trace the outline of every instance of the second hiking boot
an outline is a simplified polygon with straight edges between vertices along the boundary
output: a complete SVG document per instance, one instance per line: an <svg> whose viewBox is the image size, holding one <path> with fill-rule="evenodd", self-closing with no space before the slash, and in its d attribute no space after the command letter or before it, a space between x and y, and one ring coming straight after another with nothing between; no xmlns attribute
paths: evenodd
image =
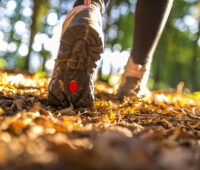
<svg viewBox="0 0 200 170"><path fill-rule="evenodd" d="M118 98L122 101L124 97L139 96L137 97L144 95L144 94L146 91L146 87L149 76L149 65L144 66L136 64L133 62L132 57L130 57L126 66L125 69L124 73L122 77L122 81L120 85L120 87L118 91Z"/></svg>

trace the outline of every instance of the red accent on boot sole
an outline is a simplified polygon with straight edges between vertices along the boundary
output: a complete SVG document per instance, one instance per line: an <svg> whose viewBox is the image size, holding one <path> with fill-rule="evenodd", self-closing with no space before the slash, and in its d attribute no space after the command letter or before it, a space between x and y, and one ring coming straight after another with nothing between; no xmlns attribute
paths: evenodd
<svg viewBox="0 0 200 170"><path fill-rule="evenodd" d="M71 81L69 85L69 89L71 93L75 93L77 91L78 87L78 85L76 81Z"/></svg>

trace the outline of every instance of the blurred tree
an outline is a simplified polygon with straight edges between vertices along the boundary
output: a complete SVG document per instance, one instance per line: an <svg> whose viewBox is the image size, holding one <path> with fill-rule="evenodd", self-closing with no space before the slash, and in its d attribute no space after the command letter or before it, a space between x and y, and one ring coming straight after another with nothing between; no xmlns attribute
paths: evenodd
<svg viewBox="0 0 200 170"><path fill-rule="evenodd" d="M198 30L196 34L194 35L193 44L193 49L192 64L191 71L192 85L192 89L196 90L200 90L197 77L198 77L198 68L197 70L198 66L199 56L198 56L200 53L200 49L198 43L200 36L200 2L198 2L196 6L195 6L197 10L196 15L197 16L195 16L198 23L198 28L197 28Z"/></svg>
<svg viewBox="0 0 200 170"><path fill-rule="evenodd" d="M133 13L132 13L135 3L135 1L123 0L117 0L119 1L113 0L112 2L111 0L107 8L106 15L106 26L104 30L105 34L106 41L107 45L109 45L113 46L116 44L121 44L122 49L120 50L125 50L132 47L132 43L133 25Z"/></svg>
<svg viewBox="0 0 200 170"><path fill-rule="evenodd" d="M178 0L174 1L174 6L167 25L164 33L157 49L153 62L152 73L152 77L154 81L153 88L166 88L173 87L175 88L180 81L184 81L186 86L193 90L200 90L198 86L199 82L199 77L196 73L199 66L198 56L199 54L199 47L198 43L199 37L199 25L197 22L197 20L192 13L192 12L196 6L198 1L193 1L189 3L187 1ZM195 30L190 30L194 28L195 26Z"/></svg>
<svg viewBox="0 0 200 170"><path fill-rule="evenodd" d="M40 27L41 25L42 27L44 16L45 18L47 14L50 6L49 5L49 1L43 0L37 1L39 0L33 0L33 10L32 19L32 23L30 28L31 32L29 44L28 53L26 57L25 65L25 69L28 70L29 70L30 56L30 55L32 51L32 47L35 35L39 29Z"/></svg>

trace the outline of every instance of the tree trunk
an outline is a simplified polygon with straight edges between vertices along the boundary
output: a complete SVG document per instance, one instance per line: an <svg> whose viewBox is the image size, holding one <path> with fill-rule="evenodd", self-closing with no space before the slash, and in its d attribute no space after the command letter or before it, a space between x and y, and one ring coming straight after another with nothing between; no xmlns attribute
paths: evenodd
<svg viewBox="0 0 200 170"><path fill-rule="evenodd" d="M200 21L199 23L198 29L199 27L199 29L196 35L196 38L194 42L193 54L191 66L191 77L192 89L193 91L198 90L199 90L197 82L197 74L196 70L197 70L198 53L199 49L198 44L198 40L200 36Z"/></svg>
<svg viewBox="0 0 200 170"><path fill-rule="evenodd" d="M110 1L106 11L107 19L106 27L104 31L107 32L110 28L112 25L110 19L111 21L111 11L114 4L114 1Z"/></svg>
<svg viewBox="0 0 200 170"><path fill-rule="evenodd" d="M26 57L25 64L25 70L29 70L30 55L32 51L32 47L34 39L34 37L36 33L36 27L37 19L39 8L40 1L36 0L33 0L33 9L32 22L30 30L31 30L31 34L29 42L29 46L28 53Z"/></svg>

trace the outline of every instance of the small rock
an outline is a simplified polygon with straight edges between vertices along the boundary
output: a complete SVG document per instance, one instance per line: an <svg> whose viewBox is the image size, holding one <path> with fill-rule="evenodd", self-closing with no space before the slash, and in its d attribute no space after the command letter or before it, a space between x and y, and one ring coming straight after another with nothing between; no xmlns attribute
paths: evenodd
<svg viewBox="0 0 200 170"><path fill-rule="evenodd" d="M14 100L13 105L14 103L14 107L15 105L18 111L22 111L23 109L24 101L20 99L16 99L18 100Z"/></svg>

